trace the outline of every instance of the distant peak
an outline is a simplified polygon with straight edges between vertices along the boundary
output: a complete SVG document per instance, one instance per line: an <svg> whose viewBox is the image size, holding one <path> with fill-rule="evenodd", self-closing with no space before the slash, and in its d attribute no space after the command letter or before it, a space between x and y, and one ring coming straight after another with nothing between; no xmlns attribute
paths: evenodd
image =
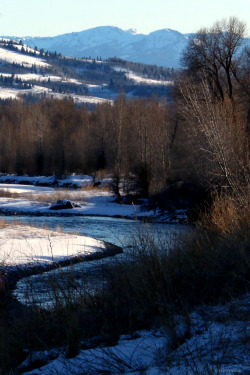
<svg viewBox="0 0 250 375"><path fill-rule="evenodd" d="M137 29L131 28L125 31L128 33L134 35L138 34L138 31L136 30Z"/></svg>
<svg viewBox="0 0 250 375"><path fill-rule="evenodd" d="M162 28L164 29L160 29L152 32L153 33L167 33L165 32L170 33L179 33L178 31L168 28Z"/></svg>

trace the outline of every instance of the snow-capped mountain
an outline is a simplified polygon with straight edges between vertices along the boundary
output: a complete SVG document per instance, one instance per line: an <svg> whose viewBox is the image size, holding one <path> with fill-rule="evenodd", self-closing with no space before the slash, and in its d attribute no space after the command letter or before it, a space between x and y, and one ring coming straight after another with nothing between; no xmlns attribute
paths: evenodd
<svg viewBox="0 0 250 375"><path fill-rule="evenodd" d="M52 37L32 37L8 36L8 38L15 40L21 40L31 47L50 51L60 53L67 56L78 57L89 57L93 58L100 57L104 59L115 56L126 60L161 66L178 68L180 65L179 61L180 55L188 40L187 36L177 31L169 29L165 29L152 32L147 35L138 33L133 28L125 31L117 27L106 26L102 26L78 32L70 33Z"/></svg>

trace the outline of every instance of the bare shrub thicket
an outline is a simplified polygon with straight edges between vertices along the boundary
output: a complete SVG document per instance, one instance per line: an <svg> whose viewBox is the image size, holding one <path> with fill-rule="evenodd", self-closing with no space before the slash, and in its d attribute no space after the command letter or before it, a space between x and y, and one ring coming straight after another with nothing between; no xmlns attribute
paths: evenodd
<svg viewBox="0 0 250 375"><path fill-rule="evenodd" d="M196 153L202 158L204 167L200 172L203 181L211 185L218 185L232 193L241 201L245 199L249 195L250 183L250 159L249 136L245 117L235 103L230 100L219 101L215 99L211 91L205 76L203 76L201 81L198 85L192 78L187 78L183 80L180 88L182 98L179 102L180 109L189 124L188 128L189 136L195 138L196 142Z"/></svg>
<svg viewBox="0 0 250 375"><path fill-rule="evenodd" d="M148 100L140 99L133 101L128 100L121 96L115 100L114 105L106 104L100 105L90 113L84 107L79 108L70 100L55 100L45 99L33 104L26 104L21 101L14 101L0 105L0 170L5 173L9 173L45 175L52 174L59 176L69 173L90 173L95 174L103 170L114 175L118 186L121 180L133 177L143 195L147 195L160 190L164 188L169 180L176 178L176 167L173 163L174 153L173 147L176 131L176 113L173 105L167 105L156 100Z"/></svg>
<svg viewBox="0 0 250 375"><path fill-rule="evenodd" d="M190 41L183 55L182 63L187 69L178 83L178 93L177 97L178 107L186 122L186 133L193 145L193 153L200 162L196 165L199 171L199 178L210 191L216 191L217 197L214 201L212 211L214 218L216 210L225 216L225 220L229 221L229 217L224 209L226 199L228 199L228 205L235 214L236 221L237 212L249 212L250 176L250 148L249 117L249 52L243 38L246 31L246 25L234 17L216 22L211 28L199 30Z"/></svg>

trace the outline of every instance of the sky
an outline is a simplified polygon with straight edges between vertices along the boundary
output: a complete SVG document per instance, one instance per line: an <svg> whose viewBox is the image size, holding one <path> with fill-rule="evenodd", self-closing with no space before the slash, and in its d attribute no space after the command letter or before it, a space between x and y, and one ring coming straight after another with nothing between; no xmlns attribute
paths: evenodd
<svg viewBox="0 0 250 375"><path fill-rule="evenodd" d="M242 21L247 23L248 31L247 33L249 37L250 19L250 0L244 0L132 0L0 0L0 35L5 36L53 36L73 32L77 32L99 26L117 26L124 30L132 28L136 29L139 33L147 34L153 31L165 28L177 30L183 33L195 32L202 27L210 27L215 21L232 16L236 16Z"/></svg>

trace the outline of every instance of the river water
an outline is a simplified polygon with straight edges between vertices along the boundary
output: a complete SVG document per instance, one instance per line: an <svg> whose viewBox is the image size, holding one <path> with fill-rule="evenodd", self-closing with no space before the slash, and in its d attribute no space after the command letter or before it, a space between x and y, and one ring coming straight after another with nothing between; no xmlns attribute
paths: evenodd
<svg viewBox="0 0 250 375"><path fill-rule="evenodd" d="M70 217L20 216L16 217L10 216L5 216L4 220L8 222L19 222L38 227L46 227L49 229L56 230L60 229L66 232L71 232L91 237L114 244L123 248L123 253L110 258L80 263L21 279L17 284L14 294L19 301L27 305L34 304L44 308L52 308L63 303L73 303L80 298L84 298L88 294L92 294L105 287L106 276L104 271L105 265L117 262L121 263L132 250L135 242L144 241L147 236L157 242L163 243L167 250L180 238L180 234L187 232L187 227L181 225L155 224L148 224L138 221L108 217L93 217L89 216L83 217Z"/></svg>

